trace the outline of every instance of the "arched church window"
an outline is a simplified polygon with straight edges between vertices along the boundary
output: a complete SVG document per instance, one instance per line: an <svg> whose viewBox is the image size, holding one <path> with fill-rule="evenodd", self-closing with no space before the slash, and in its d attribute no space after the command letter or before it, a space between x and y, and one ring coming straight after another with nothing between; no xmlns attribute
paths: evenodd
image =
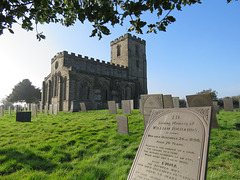
<svg viewBox="0 0 240 180"><path fill-rule="evenodd" d="M88 100L90 97L90 88L88 82L85 81L80 84L80 88L79 99L82 100Z"/></svg>
<svg viewBox="0 0 240 180"><path fill-rule="evenodd" d="M121 46L119 44L117 47L117 56L121 56L120 55Z"/></svg>

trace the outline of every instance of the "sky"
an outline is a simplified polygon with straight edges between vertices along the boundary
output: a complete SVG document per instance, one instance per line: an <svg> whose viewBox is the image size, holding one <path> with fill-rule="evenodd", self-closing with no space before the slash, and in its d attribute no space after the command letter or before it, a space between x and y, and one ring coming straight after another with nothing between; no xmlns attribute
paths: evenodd
<svg viewBox="0 0 240 180"><path fill-rule="evenodd" d="M176 22L169 25L166 32L162 32L138 35L135 33L130 33L146 41L147 71L148 85L148 94L170 94L175 97L185 98L185 96L195 94L203 90L211 89L216 91L218 98L228 97L240 95L240 80L239 82L240 71L240 1L234 1L228 4L226 0L203 0L203 3L185 7L180 11L175 11L171 14L176 18ZM38 32L42 31L46 35L46 39L39 42L36 38L36 31L28 32L21 29L17 24L13 29L15 33L11 34L6 30L0 37L0 101L12 92L15 85L25 79L29 79L34 86L41 88L44 77L50 74L51 60L58 52L66 51L110 62L110 42L115 39L125 34L130 26L127 22L122 26L118 25L111 29L111 34L99 40L98 37L90 37L92 28L91 23L85 22L84 24L78 23L71 27L64 27L58 24L46 24L38 26ZM155 21L154 17L147 13L143 18L149 21Z"/></svg>

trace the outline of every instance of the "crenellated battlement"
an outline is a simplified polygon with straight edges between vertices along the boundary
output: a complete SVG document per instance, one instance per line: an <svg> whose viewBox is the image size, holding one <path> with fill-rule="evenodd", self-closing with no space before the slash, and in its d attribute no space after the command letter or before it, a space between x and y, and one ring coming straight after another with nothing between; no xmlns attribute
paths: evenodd
<svg viewBox="0 0 240 180"><path fill-rule="evenodd" d="M127 33L123 36L119 36L121 37L117 38L113 41L111 41L111 46L120 42L128 38L130 39L134 39L133 40L138 42L142 44L146 44L146 41L142 39L135 36L136 35L132 35L129 33Z"/></svg>
<svg viewBox="0 0 240 180"><path fill-rule="evenodd" d="M62 51L64 52L60 52L51 59L51 63L53 63L59 58L64 57L65 61L66 59L70 59L77 63L84 62L89 63L87 62L94 64L94 65L107 66L114 66L114 68L123 69L128 69L128 67L121 65L108 62L104 61L105 60L100 61L99 59L95 59L91 57L79 55L80 54L76 55L77 54L70 52L72 53L70 53L66 51Z"/></svg>

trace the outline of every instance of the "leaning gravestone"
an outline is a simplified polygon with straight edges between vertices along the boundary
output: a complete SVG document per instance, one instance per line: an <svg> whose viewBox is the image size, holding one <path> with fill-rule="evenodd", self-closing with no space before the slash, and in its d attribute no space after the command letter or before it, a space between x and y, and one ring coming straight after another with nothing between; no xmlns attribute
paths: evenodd
<svg viewBox="0 0 240 180"><path fill-rule="evenodd" d="M163 95L163 108L174 108L172 97L171 95Z"/></svg>
<svg viewBox="0 0 240 180"><path fill-rule="evenodd" d="M141 100L143 112L144 125L145 129L148 123L149 118L153 109L163 109L163 95L161 94L156 94L154 95L141 95Z"/></svg>
<svg viewBox="0 0 240 180"><path fill-rule="evenodd" d="M173 104L174 108L179 108L180 107L179 104L179 97L172 97Z"/></svg>
<svg viewBox="0 0 240 180"><path fill-rule="evenodd" d="M87 112L85 102L80 102L80 107L82 112Z"/></svg>
<svg viewBox="0 0 240 180"><path fill-rule="evenodd" d="M225 98L224 100L223 98L224 110L225 111L233 111L233 100L230 98Z"/></svg>
<svg viewBox="0 0 240 180"><path fill-rule="evenodd" d="M121 115L117 115L117 125L118 133L123 134L129 134L128 119L128 117L126 116Z"/></svg>
<svg viewBox="0 0 240 180"><path fill-rule="evenodd" d="M16 115L16 121L21 122L31 122L31 112L17 112Z"/></svg>
<svg viewBox="0 0 240 180"><path fill-rule="evenodd" d="M131 104L130 100L123 100L121 101L122 107L122 114L131 114Z"/></svg>
<svg viewBox="0 0 240 180"><path fill-rule="evenodd" d="M4 106L0 106L0 116L4 116Z"/></svg>
<svg viewBox="0 0 240 180"><path fill-rule="evenodd" d="M49 107L49 114L53 114L53 104L50 104Z"/></svg>
<svg viewBox="0 0 240 180"><path fill-rule="evenodd" d="M212 120L211 124L211 128L218 128L218 124L216 116L216 112L213 106L211 95L210 93L206 93L204 94L190 95L186 96L189 108L190 107L200 107L211 106L212 108L212 116L211 120Z"/></svg>
<svg viewBox="0 0 240 180"><path fill-rule="evenodd" d="M196 108L162 109L157 109L153 110L150 119L145 131L130 171L128 178L128 180L137 180L141 179L152 180L205 180L206 178L209 141L211 116L211 107L194 107Z"/></svg>
<svg viewBox="0 0 240 180"><path fill-rule="evenodd" d="M108 101L108 104L109 114L117 114L117 110L115 101Z"/></svg>

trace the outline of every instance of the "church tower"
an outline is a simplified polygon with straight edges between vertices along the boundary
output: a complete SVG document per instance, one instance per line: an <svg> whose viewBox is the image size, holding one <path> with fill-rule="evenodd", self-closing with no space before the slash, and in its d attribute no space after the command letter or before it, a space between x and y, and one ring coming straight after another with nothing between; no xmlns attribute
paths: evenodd
<svg viewBox="0 0 240 180"><path fill-rule="evenodd" d="M128 67L129 71L128 77L132 80L136 80L139 82L141 89L139 90L141 95L142 94L147 94L147 74L146 53L146 41L131 35L131 34L128 33L118 38L111 42L111 63L122 65L126 67Z"/></svg>

